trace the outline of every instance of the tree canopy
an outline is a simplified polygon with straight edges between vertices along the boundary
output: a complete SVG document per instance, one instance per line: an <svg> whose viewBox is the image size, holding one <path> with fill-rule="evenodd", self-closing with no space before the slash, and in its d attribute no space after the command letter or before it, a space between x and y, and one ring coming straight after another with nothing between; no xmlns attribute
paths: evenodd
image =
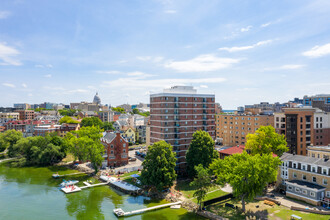
<svg viewBox="0 0 330 220"><path fill-rule="evenodd" d="M103 124L101 120L97 117L86 117L88 118L83 118L81 122L81 126L84 127L90 126L94 126L97 127L95 126L101 127Z"/></svg>
<svg viewBox="0 0 330 220"><path fill-rule="evenodd" d="M122 113L126 113L125 109L121 107L112 107L111 109L116 112Z"/></svg>
<svg viewBox="0 0 330 220"><path fill-rule="evenodd" d="M173 185L173 181L176 179L176 175L175 171L176 161L175 154L172 149L172 146L164 141L159 141L148 147L148 152L142 164L143 165L143 169L141 173L141 179L142 183L149 186L154 187L159 191L164 189Z"/></svg>
<svg viewBox="0 0 330 220"><path fill-rule="evenodd" d="M105 150L104 146L101 144L100 139L102 136L101 131L99 127L91 127L83 127L79 130L68 133L65 138L68 144L69 150L74 156L74 157L79 159L79 161L83 161L90 160L96 172L98 171L98 167L102 165L103 158L102 156Z"/></svg>
<svg viewBox="0 0 330 220"><path fill-rule="evenodd" d="M10 147L14 147L12 146L17 143L19 140L23 138L23 136L22 132L18 131L11 129L13 130L8 130L3 133L0 133L0 152L1 152L5 150Z"/></svg>
<svg viewBox="0 0 330 220"><path fill-rule="evenodd" d="M215 143L214 142L212 138L209 134L208 132L199 130L195 132L189 148L186 154L187 170L188 174L190 177L194 177L196 175L195 166L197 166L201 163L204 168L206 168L211 164L213 160L219 158L219 154L218 153L214 148Z"/></svg>
<svg viewBox="0 0 330 220"><path fill-rule="evenodd" d="M103 123L101 127L104 131L115 130L114 125L113 127L113 122L103 122Z"/></svg>
<svg viewBox="0 0 330 220"><path fill-rule="evenodd" d="M77 124L80 122L76 120L75 120L69 116L66 116L62 117L59 121L60 124L66 123Z"/></svg>
<svg viewBox="0 0 330 220"><path fill-rule="evenodd" d="M284 152L288 151L287 143L284 135L277 134L275 130L272 126L262 126L253 134L248 134L246 138L247 138L246 147L245 149L250 151L249 152L253 155L258 154L265 154L274 153L279 156L281 156Z"/></svg>
<svg viewBox="0 0 330 220"><path fill-rule="evenodd" d="M66 116L73 116L76 112L76 110L74 109L61 109L57 111L61 114L59 115Z"/></svg>
<svg viewBox="0 0 330 220"><path fill-rule="evenodd" d="M278 166L282 163L278 157L274 157L270 154L257 155L249 155L246 151L241 154L234 154L223 159L218 159L213 162L210 166L210 168L217 177L217 183L221 185L228 183L232 186L234 196L241 199L242 203L242 208L245 212L245 202L248 201L253 200L257 195L261 194L263 190L267 185L269 183L276 181Z"/></svg>
<svg viewBox="0 0 330 220"><path fill-rule="evenodd" d="M195 166L196 173L196 177L190 184L190 185L195 187L198 189L194 192L193 196L197 198L197 202L200 206L201 208L201 203L207 194L207 193L212 186L213 185L210 173L209 172L208 168L204 168L202 164L197 165L199 166Z"/></svg>
<svg viewBox="0 0 330 220"><path fill-rule="evenodd" d="M52 165L61 161L66 155L66 147L65 143L61 137L55 136L50 136L48 135L44 137L40 136L36 136L32 137L22 138L14 145L8 149L8 154L12 157L19 156L25 158L27 165L38 165L43 166Z"/></svg>

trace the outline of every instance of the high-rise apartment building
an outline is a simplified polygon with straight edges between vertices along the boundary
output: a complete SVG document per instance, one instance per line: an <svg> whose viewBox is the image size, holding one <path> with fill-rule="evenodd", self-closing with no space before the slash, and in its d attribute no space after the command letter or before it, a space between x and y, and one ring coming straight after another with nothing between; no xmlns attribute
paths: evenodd
<svg viewBox="0 0 330 220"><path fill-rule="evenodd" d="M285 134L287 141L290 153L295 154L303 155L307 155L307 147L311 145L326 145L330 144L330 115L326 112L321 111L320 109L314 108L284 108L284 113L275 113L274 120L275 127L278 133Z"/></svg>
<svg viewBox="0 0 330 220"><path fill-rule="evenodd" d="M203 130L208 132L213 139L215 138L215 95L211 94L197 94L197 91L191 86L175 86L168 89L164 89L163 93L153 94L150 95L150 144L163 140L172 145L175 152L176 152L177 162L176 170L178 174L185 174L186 166L185 156L191 142L193 133L198 130Z"/></svg>
<svg viewBox="0 0 330 220"><path fill-rule="evenodd" d="M308 106L310 106L314 108L318 108L324 111L329 112L330 112L330 94L317 94L319 95L311 96L304 96L303 99L303 105Z"/></svg>
<svg viewBox="0 0 330 220"><path fill-rule="evenodd" d="M222 145L227 146L245 145L246 141L246 135L250 133L254 133L260 126L266 126L270 125L274 126L274 115L258 115L236 114L217 114L216 117L216 132L217 142L220 142Z"/></svg>

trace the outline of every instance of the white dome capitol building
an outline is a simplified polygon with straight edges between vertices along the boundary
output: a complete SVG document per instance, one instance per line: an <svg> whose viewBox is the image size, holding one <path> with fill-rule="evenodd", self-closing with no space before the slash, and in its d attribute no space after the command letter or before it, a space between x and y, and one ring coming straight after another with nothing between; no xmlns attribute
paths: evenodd
<svg viewBox="0 0 330 220"><path fill-rule="evenodd" d="M97 91L95 97L94 95L93 103L96 104L100 105L101 104L101 100L98 94L98 93Z"/></svg>

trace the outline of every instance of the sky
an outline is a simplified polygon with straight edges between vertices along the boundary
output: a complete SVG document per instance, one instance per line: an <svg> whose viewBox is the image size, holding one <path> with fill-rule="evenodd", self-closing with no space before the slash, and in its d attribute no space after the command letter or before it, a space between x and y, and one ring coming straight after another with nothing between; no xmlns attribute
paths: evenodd
<svg viewBox="0 0 330 220"><path fill-rule="evenodd" d="M115 106L125 103L135 104L141 102L148 103L150 93L157 93L168 87L176 85L185 85L194 86L200 93L215 94L216 100L225 109L235 109L240 106L262 102L286 102L294 98L330 92L330 0L324 0L262 0L94 0L1 0L0 11L0 106L11 106L15 103L36 103L49 102L70 104L70 102L91 101L97 91L103 103Z"/></svg>

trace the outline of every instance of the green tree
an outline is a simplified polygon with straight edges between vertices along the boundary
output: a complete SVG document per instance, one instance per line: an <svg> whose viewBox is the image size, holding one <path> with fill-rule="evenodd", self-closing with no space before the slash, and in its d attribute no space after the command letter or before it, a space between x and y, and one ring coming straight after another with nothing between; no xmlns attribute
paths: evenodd
<svg viewBox="0 0 330 220"><path fill-rule="evenodd" d="M122 113L122 114L126 113L125 109L121 107L112 107L111 109L116 112Z"/></svg>
<svg viewBox="0 0 330 220"><path fill-rule="evenodd" d="M132 113L135 114L139 114L141 112L136 108L132 110Z"/></svg>
<svg viewBox="0 0 330 220"><path fill-rule="evenodd" d="M1 134L0 139L0 152L2 148L3 150L7 149L12 148L19 140L23 138L23 136L22 132L14 130L8 130Z"/></svg>
<svg viewBox="0 0 330 220"><path fill-rule="evenodd" d="M249 150L252 155L259 154L265 154L274 153L280 157L283 153L288 151L287 143L284 135L277 134L275 130L276 129L271 126L262 126L253 134L249 134L247 135L246 150Z"/></svg>
<svg viewBox="0 0 330 220"><path fill-rule="evenodd" d="M175 171L176 161L175 154L172 149L172 146L164 141L159 141L148 147L148 152L142 164L143 165L143 169L141 173L141 179L142 183L149 186L154 187L159 191L164 189L173 185L173 181L176 179L176 175Z"/></svg>
<svg viewBox="0 0 330 220"><path fill-rule="evenodd" d="M104 131L115 130L115 128L113 126L113 122L103 122L102 126L101 127Z"/></svg>
<svg viewBox="0 0 330 220"><path fill-rule="evenodd" d="M195 166L196 174L196 178L189 184L192 186L197 188L198 189L194 192L193 196L197 198L197 201L201 209L201 203L204 199L207 193L212 186L213 185L209 171L206 167L205 169L202 164L197 165L199 166Z"/></svg>
<svg viewBox="0 0 330 220"><path fill-rule="evenodd" d="M94 126L97 127L95 126L101 127L103 124L101 120L97 117L89 117L87 118L83 118L81 122L81 126L84 127L91 126L89 127Z"/></svg>
<svg viewBox="0 0 330 220"><path fill-rule="evenodd" d="M59 115L66 116L73 116L76 112L76 110L74 109L61 109L57 111L61 114Z"/></svg>
<svg viewBox="0 0 330 220"><path fill-rule="evenodd" d="M80 122L76 120L75 120L69 116L66 116L62 117L59 121L60 124L67 123L77 124Z"/></svg>
<svg viewBox="0 0 330 220"><path fill-rule="evenodd" d="M194 168L200 164L202 164L204 168L206 168L211 164L213 160L219 158L219 154L218 153L214 148L215 144L212 138L209 134L208 132L199 130L195 132L189 148L186 154L187 169L188 175L193 178L196 174L196 173Z"/></svg>
<svg viewBox="0 0 330 220"><path fill-rule="evenodd" d="M210 166L210 168L217 177L217 183L223 186L224 184L229 183L232 187L234 196L241 199L243 212L245 212L245 203L254 199L257 195L261 194L263 190L267 185L268 183L276 181L278 166L282 163L278 157L274 157L270 154L257 155L249 155L246 151L241 154L234 154L224 159L218 159L213 162Z"/></svg>
<svg viewBox="0 0 330 220"><path fill-rule="evenodd" d="M77 158L82 161L90 160L96 172L98 171L98 167L102 165L103 158L102 156L104 153L105 149L100 140L102 136L101 131L99 127L93 127L83 127L79 130L68 133L65 138L68 146L68 150L73 154L75 158Z"/></svg>

